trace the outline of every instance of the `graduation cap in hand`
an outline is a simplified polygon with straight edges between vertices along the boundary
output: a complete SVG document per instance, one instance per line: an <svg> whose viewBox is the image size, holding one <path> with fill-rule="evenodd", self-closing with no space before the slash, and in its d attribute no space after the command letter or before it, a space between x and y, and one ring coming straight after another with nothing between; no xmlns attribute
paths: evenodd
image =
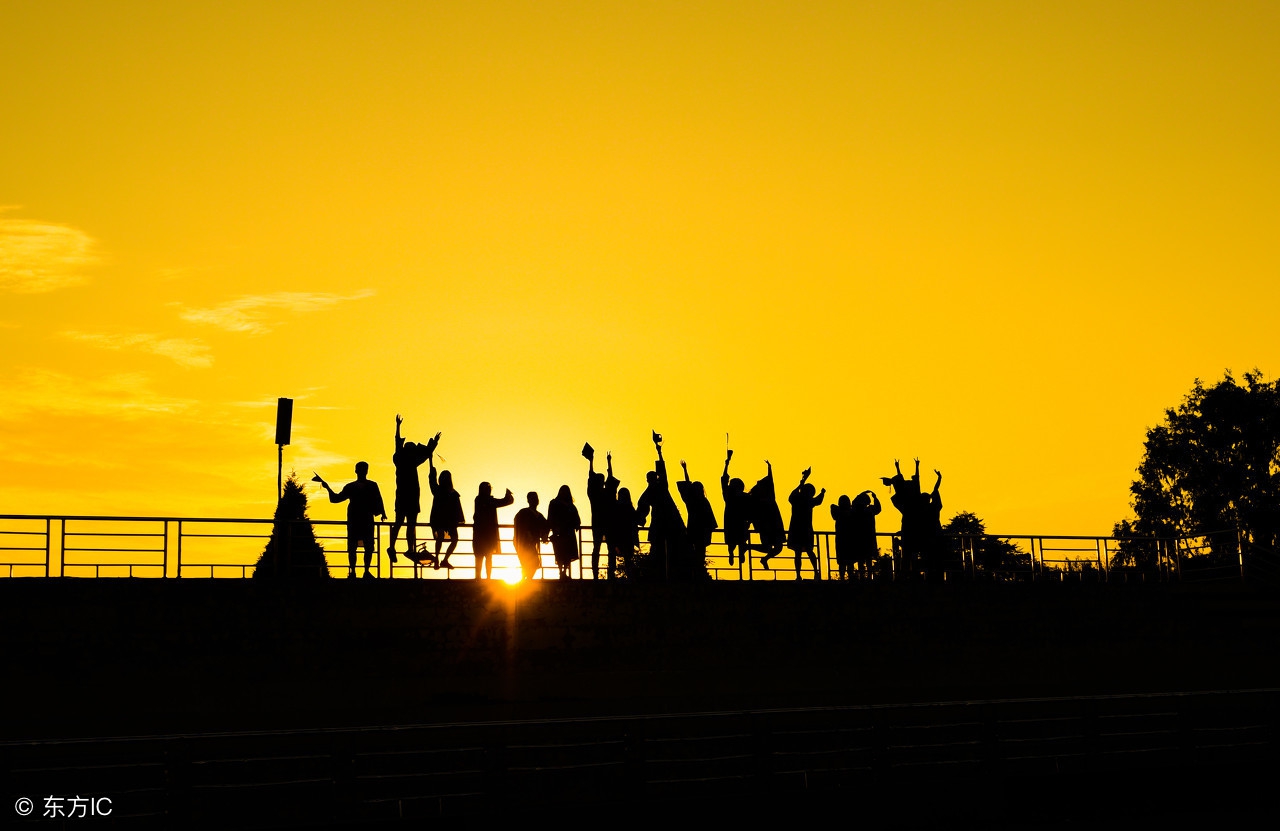
<svg viewBox="0 0 1280 831"><path fill-rule="evenodd" d="M588 443L584 443L582 450L582 455L589 460L593 460L594 456L594 448Z"/></svg>
<svg viewBox="0 0 1280 831"><path fill-rule="evenodd" d="M655 429L652 433L652 437L655 444L660 444L662 441L662 436Z"/></svg>

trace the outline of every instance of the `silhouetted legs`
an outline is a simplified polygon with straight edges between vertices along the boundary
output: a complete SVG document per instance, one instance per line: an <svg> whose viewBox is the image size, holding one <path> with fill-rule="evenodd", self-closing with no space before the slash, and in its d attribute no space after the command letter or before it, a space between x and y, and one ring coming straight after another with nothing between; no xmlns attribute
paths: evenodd
<svg viewBox="0 0 1280 831"><path fill-rule="evenodd" d="M364 578L373 578L370 569L372 561L374 544L372 531L348 536L349 573L348 578L356 578L357 550L361 544L364 548Z"/></svg>
<svg viewBox="0 0 1280 831"><path fill-rule="evenodd" d="M456 529L433 529L433 535L435 543L435 568L453 568L448 559L455 550L458 542L458 533ZM441 548L443 541L446 537L450 540L448 547L444 550L444 559L440 559Z"/></svg>
<svg viewBox="0 0 1280 831"><path fill-rule="evenodd" d="M417 558L416 547L416 528L418 514L407 514L396 512L395 519L390 531L390 539L387 551L391 562L396 563L395 544L401 527L404 526L407 549L407 558L413 560Z"/></svg>
<svg viewBox="0 0 1280 831"><path fill-rule="evenodd" d="M593 539L591 557L591 567L593 579L599 580L599 556L601 548L605 543L593 530ZM612 552L608 548L606 554L612 562ZM612 563L611 561L609 572L606 576L611 576L612 568Z"/></svg>

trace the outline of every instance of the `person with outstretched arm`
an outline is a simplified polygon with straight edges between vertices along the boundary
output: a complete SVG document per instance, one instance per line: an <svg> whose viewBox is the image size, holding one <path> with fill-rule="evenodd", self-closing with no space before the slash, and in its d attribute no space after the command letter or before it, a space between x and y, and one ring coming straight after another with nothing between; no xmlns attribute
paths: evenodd
<svg viewBox="0 0 1280 831"><path fill-rule="evenodd" d="M751 497L746 493L744 481L739 478L730 479L729 466L734 451L728 449L726 455L724 469L721 478L722 496L725 504L724 515L724 538L728 552L728 564L734 566L736 549L741 564L746 565L750 544L749 540L751 520Z"/></svg>
<svg viewBox="0 0 1280 831"><path fill-rule="evenodd" d="M876 533L875 517L881 513L882 507L875 493L869 489L857 495L851 502L847 495L841 495L838 504L831 505L831 513L835 523L835 543L840 579L851 580L856 570L860 579L865 579L878 553L878 544Z"/></svg>
<svg viewBox="0 0 1280 831"><path fill-rule="evenodd" d="M712 535L718 524L711 505L705 494L703 482L691 481L686 461L681 460L681 465L684 475L684 481L677 481L677 489L685 505L688 518L687 536L695 563L705 563L706 552L711 543Z"/></svg>
<svg viewBox="0 0 1280 831"><path fill-rule="evenodd" d="M355 465L356 481L350 482L337 492L316 472L312 480L320 483L328 493L331 504L347 501L347 530L349 565L349 578L354 578L356 574L357 548L361 543L365 549L363 578L372 579L370 570L375 542L375 517L380 516L384 522L387 518L383 501L377 483L367 478L369 466L367 462L361 461Z"/></svg>
<svg viewBox="0 0 1280 831"><path fill-rule="evenodd" d="M815 487L807 481L812 471L811 467L805 469L802 473L799 484L791 493L788 500L791 506L791 515L787 538L788 547L793 550L795 557L796 579L802 580L802 553L807 554L814 571L814 580L821 580L821 572L814 548L813 510L823 502L825 497L825 488L815 497Z"/></svg>
<svg viewBox="0 0 1280 831"><path fill-rule="evenodd" d="M760 539L760 544L752 547L765 555L761 559L761 564L764 568L769 569L769 560L781 552L785 544L785 529L777 502L771 463L766 459L767 475L756 483L749 492L753 522Z"/></svg>
<svg viewBox="0 0 1280 831"><path fill-rule="evenodd" d="M433 568L453 568L448 559L458 546L458 529L465 521L460 494L454 489L451 472L447 470L441 472L437 475L433 457L429 457L429 486L434 498L429 519L435 543ZM442 543L445 538L449 538L449 544L446 550L442 561L440 557Z"/></svg>
<svg viewBox="0 0 1280 831"><path fill-rule="evenodd" d="M608 540L619 482L613 474L611 453L607 455L607 476L594 471L594 450L589 443L583 447L583 455L589 460L589 470L587 484L587 494L591 512L591 528L592 536L591 569L593 579L599 579L599 555L603 544L609 557L606 577L612 578L615 565L612 549L608 544Z"/></svg>
<svg viewBox="0 0 1280 831"><path fill-rule="evenodd" d="M398 559L395 547L399 531L403 525L408 548L405 557L416 562L418 557L416 532L421 493L418 468L431 457L440 437L439 432L425 445L413 442L406 442L401 433L403 418L397 413L396 418L395 449L392 458L396 473L395 520L391 528L387 553L392 564Z"/></svg>
<svg viewBox="0 0 1280 831"><path fill-rule="evenodd" d="M514 498L510 489L506 490L504 497L499 498L492 495L492 485L488 482L481 482L474 504L472 548L476 564L476 579L493 578L492 556L500 552L500 538L497 508L513 505Z"/></svg>

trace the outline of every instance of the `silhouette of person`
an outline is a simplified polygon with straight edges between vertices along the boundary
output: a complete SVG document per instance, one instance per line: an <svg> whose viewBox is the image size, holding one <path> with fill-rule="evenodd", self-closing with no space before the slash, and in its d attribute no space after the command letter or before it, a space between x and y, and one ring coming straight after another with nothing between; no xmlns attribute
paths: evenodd
<svg viewBox="0 0 1280 831"><path fill-rule="evenodd" d="M504 497L499 498L492 496L492 488L490 482L482 482L474 502L473 527L473 551L476 562L476 578L492 578L492 556L500 552L500 541L497 508L513 505L514 498L510 489L506 490Z"/></svg>
<svg viewBox="0 0 1280 831"><path fill-rule="evenodd" d="M919 498L919 518L918 525L919 545L924 557L928 579L942 581L945 567L945 553L942 547L942 525L941 520L942 502L940 492L942 474L935 468L937 478L933 490L927 494L921 494Z"/></svg>
<svg viewBox="0 0 1280 831"><path fill-rule="evenodd" d="M375 540L375 517L379 516L385 521L387 517L382 497L377 483L367 478L368 462L360 461L355 465L356 481L347 483L340 492L335 492L327 482L316 473L312 480L320 483L328 493L331 504L347 501L347 533L349 564L349 578L354 578L356 574L357 548L362 544L364 548L364 578L372 579L370 570Z"/></svg>
<svg viewBox="0 0 1280 831"><path fill-rule="evenodd" d="M882 477L882 482L894 489L890 501L901 514L901 525L895 559L899 561L898 578L905 580L915 579L919 566L921 543L921 512L922 504L919 482L919 459L915 458L915 472L910 480L904 479L898 459L894 461L895 477Z"/></svg>
<svg viewBox="0 0 1280 831"><path fill-rule="evenodd" d="M671 495L661 446L662 436L655 431L653 438L658 457L654 470L646 474L647 485L636 506L638 521L642 524L652 511L648 539L651 554L662 558L666 575L681 574L683 563L683 550L686 543L686 532L684 520Z"/></svg>
<svg viewBox="0 0 1280 831"><path fill-rule="evenodd" d="M825 488L815 496L815 487L807 481L812 471L811 466L802 472L800 482L788 497L791 508L791 515L787 538L789 546L795 555L796 580L802 580L802 564L801 553L807 554L814 571L814 579L821 579L821 572L814 548L813 510L825 500Z"/></svg>
<svg viewBox="0 0 1280 831"><path fill-rule="evenodd" d="M397 560L395 545L401 526L405 527L407 547L407 559L418 561L416 541L417 518L420 512L420 483L417 468L432 455L439 439L439 432L425 445L405 441L401 434L402 415L396 414L395 450L392 457L396 472L395 521L391 528L387 553L392 564Z"/></svg>
<svg viewBox="0 0 1280 831"><path fill-rule="evenodd" d="M687 538L692 550L691 552L697 563L705 563L706 552L711 543L713 533L718 524L711 505L705 494L703 483L690 480L687 463L681 459L681 465L685 480L677 482L677 489L685 505L688 518Z"/></svg>
<svg viewBox="0 0 1280 831"><path fill-rule="evenodd" d="M764 553L760 563L764 568L769 569L768 560L782 552L785 542L785 530L777 502L771 463L766 459L767 475L756 483L750 490L752 520L760 539L760 544L752 547Z"/></svg>
<svg viewBox="0 0 1280 831"><path fill-rule="evenodd" d="M617 493L617 498L612 508L608 533L610 577L612 577L615 564L621 563L626 571L639 545L638 527L643 524L643 519L639 518L628 488L620 488Z"/></svg>
<svg viewBox="0 0 1280 831"><path fill-rule="evenodd" d="M866 579L868 570L878 551L875 522L875 518L883 509L874 491L868 490L857 495L851 503L848 495L842 495L837 504L831 506L831 513L835 523L835 541L840 580L850 580L856 570L860 579Z"/></svg>
<svg viewBox="0 0 1280 831"><path fill-rule="evenodd" d="M465 522L460 495L454 488L450 471L443 471L437 474L433 456L428 458L429 468L429 485L434 498L429 518L435 543L434 561L433 566L437 569L441 567L452 568L449 558L456 548L458 540L458 527ZM444 560L440 560L442 543L445 538L449 538L449 544L444 553Z"/></svg>
<svg viewBox="0 0 1280 831"><path fill-rule="evenodd" d="M588 443L582 452L589 462L589 471L587 485L587 493L591 511L592 548L591 557L591 567L593 579L599 579L599 556L602 545L606 547L609 557L607 576L612 578L615 561L612 554L612 547L608 545L608 537L612 520L611 516L620 480L614 478L611 460L611 454L607 454L607 477L594 471L594 451Z"/></svg>
<svg viewBox="0 0 1280 831"><path fill-rule="evenodd" d="M522 579L530 580L537 574L541 566L540 542L547 541L550 529L547 519L537 510L539 499L537 492L529 492L527 496L528 506L517 513L514 519L514 541L522 572Z"/></svg>
<svg viewBox="0 0 1280 831"><path fill-rule="evenodd" d="M570 569L573 562L580 558L577 535L580 524L580 515L573 501L569 485L562 485L557 494L548 504L547 521L551 532L550 539L561 579L569 579L571 575Z"/></svg>
<svg viewBox="0 0 1280 831"><path fill-rule="evenodd" d="M749 537L750 533L752 500L745 490L745 483L739 478L729 479L729 465L733 452L730 448L727 453L721 480L722 496L725 504L724 515L724 538L728 552L728 561L730 566L734 566L736 549L741 563L745 565L750 547Z"/></svg>

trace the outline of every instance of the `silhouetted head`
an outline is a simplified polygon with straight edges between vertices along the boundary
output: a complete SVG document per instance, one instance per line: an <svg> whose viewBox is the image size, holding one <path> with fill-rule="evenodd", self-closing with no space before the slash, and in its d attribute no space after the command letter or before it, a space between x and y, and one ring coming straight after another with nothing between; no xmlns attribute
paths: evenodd
<svg viewBox="0 0 1280 831"><path fill-rule="evenodd" d="M355 472L358 479L364 479L367 475L369 468L368 462L360 461L355 466Z"/></svg>
<svg viewBox="0 0 1280 831"><path fill-rule="evenodd" d="M852 505L848 495L840 495L838 502L838 506L842 509L847 509ZM865 495L859 495L858 500L863 499Z"/></svg>
<svg viewBox="0 0 1280 831"><path fill-rule="evenodd" d="M604 474L597 472L589 474L589 482L592 486L599 487L603 485L605 480Z"/></svg>
<svg viewBox="0 0 1280 831"><path fill-rule="evenodd" d="M861 493L853 501L853 506L861 509L870 507L871 503L871 498L869 494L865 493ZM842 497L842 504L846 504L847 497Z"/></svg>
<svg viewBox="0 0 1280 831"><path fill-rule="evenodd" d="M418 444L414 442L410 441L405 443L403 446L406 451L411 451L415 450L418 446Z"/></svg>
<svg viewBox="0 0 1280 831"><path fill-rule="evenodd" d="M440 472L439 481L440 486L446 490L453 490L453 485L451 472L447 470Z"/></svg>
<svg viewBox="0 0 1280 831"><path fill-rule="evenodd" d="M491 496L492 491L492 485L488 482L481 482L479 486L479 495L483 497Z"/></svg>
<svg viewBox="0 0 1280 831"><path fill-rule="evenodd" d="M649 471L646 475L646 479L649 484L655 484L658 480L658 475L656 471Z"/></svg>
<svg viewBox="0 0 1280 831"><path fill-rule="evenodd" d="M745 490L745 484L741 478L734 478L730 480L729 485L730 492L734 494L742 494Z"/></svg>
<svg viewBox="0 0 1280 831"><path fill-rule="evenodd" d="M619 505L629 509L633 509L632 498L629 489L625 487L623 487L618 490L617 498Z"/></svg>
<svg viewBox="0 0 1280 831"><path fill-rule="evenodd" d="M816 492L815 486L810 483L806 483L801 486L801 492L804 497L812 498Z"/></svg>
<svg viewBox="0 0 1280 831"><path fill-rule="evenodd" d="M537 492L529 492L527 495L527 501L530 508L537 508L539 504L539 498Z"/></svg>
<svg viewBox="0 0 1280 831"><path fill-rule="evenodd" d="M705 496L705 490L702 482L698 481L692 482L693 489L696 494L700 496Z"/></svg>
<svg viewBox="0 0 1280 831"><path fill-rule="evenodd" d="M572 503L573 501L570 487L566 484L561 486L557 494L557 498Z"/></svg>

